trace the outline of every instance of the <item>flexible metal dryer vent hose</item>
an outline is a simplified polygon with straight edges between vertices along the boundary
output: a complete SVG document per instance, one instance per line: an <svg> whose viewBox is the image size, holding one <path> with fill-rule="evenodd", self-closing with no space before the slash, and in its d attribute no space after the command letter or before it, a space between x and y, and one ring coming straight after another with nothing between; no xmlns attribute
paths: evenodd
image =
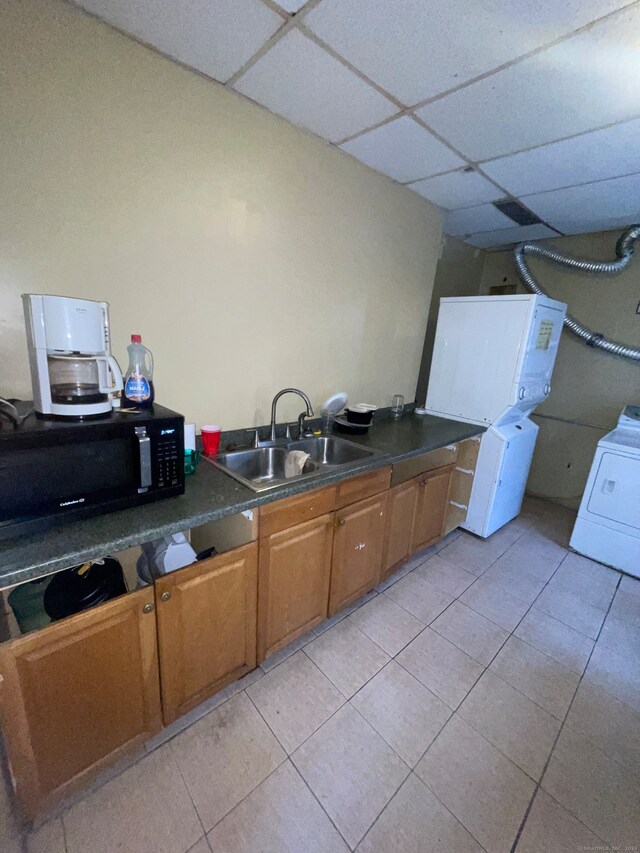
<svg viewBox="0 0 640 853"><path fill-rule="evenodd" d="M616 244L616 260L599 262L591 261L564 255L556 250L545 248L533 243L521 243L514 250L515 263L521 280L528 290L539 295L547 295L528 268L525 258L527 254L542 256L567 267L597 274L615 274L626 268L633 255L633 244L640 236L640 224L630 227L622 233ZM565 326L588 345L622 357L640 361L640 348L631 347L608 339L601 334L588 329L572 316L567 314L564 321Z"/></svg>

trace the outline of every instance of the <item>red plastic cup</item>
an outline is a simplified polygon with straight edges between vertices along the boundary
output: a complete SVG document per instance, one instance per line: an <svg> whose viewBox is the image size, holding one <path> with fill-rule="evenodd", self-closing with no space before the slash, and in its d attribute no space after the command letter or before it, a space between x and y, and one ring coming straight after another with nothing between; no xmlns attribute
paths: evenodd
<svg viewBox="0 0 640 853"><path fill-rule="evenodd" d="M206 425L201 427L201 434L203 446L203 450L206 455L214 455L218 453L221 436L221 427L216 425Z"/></svg>

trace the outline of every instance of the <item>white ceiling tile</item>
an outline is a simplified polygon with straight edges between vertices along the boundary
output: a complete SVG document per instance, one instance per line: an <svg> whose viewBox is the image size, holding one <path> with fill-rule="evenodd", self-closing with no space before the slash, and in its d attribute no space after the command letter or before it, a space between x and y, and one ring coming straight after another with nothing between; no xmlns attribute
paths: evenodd
<svg viewBox="0 0 640 853"><path fill-rule="evenodd" d="M453 2L434 0L324 0L305 16L305 24L360 70L408 106L445 91L571 32L598 17L624 5L626 0L532 0L457 0Z"/></svg>
<svg viewBox="0 0 640 853"><path fill-rule="evenodd" d="M640 169L640 118L622 124L592 132L583 135L482 164L482 169L515 196L523 195L630 174Z"/></svg>
<svg viewBox="0 0 640 853"><path fill-rule="evenodd" d="M558 235L555 231L542 224L536 224L527 226L515 226L511 228L495 231L483 232L469 235L464 241L478 248L486 248L507 245L527 241L545 239L551 237L557 237Z"/></svg>
<svg viewBox="0 0 640 853"><path fill-rule="evenodd" d="M151 45L164 53L220 81L228 80L283 23L283 18L258 0L191 0L187 3L179 3L174 0L76 0L80 5L117 27Z"/></svg>
<svg viewBox="0 0 640 853"><path fill-rule="evenodd" d="M463 165L464 161L411 118L403 116L364 134L342 145L343 150L347 151L366 164L401 182L408 182L424 176L433 175Z"/></svg>
<svg viewBox="0 0 640 853"><path fill-rule="evenodd" d="M481 175L474 171L459 170L410 184L410 188L445 209L452 209L468 207L490 201L494 201L504 197L506 194Z"/></svg>
<svg viewBox="0 0 640 853"><path fill-rule="evenodd" d="M481 161L533 147L640 115L640 88L638 84L640 41L640 3L629 8L584 32L422 108L418 113L431 127L471 159Z"/></svg>
<svg viewBox="0 0 640 853"><path fill-rule="evenodd" d="M235 89L293 122L331 141L337 141L385 119L398 110L396 106L297 30L293 29L280 40L262 57L242 75L234 85Z"/></svg>
<svg viewBox="0 0 640 853"><path fill-rule="evenodd" d="M568 234L576 234L621 227L640 222L640 173L580 186L571 187L523 197L523 201L533 212L557 229Z"/></svg>
<svg viewBox="0 0 640 853"><path fill-rule="evenodd" d="M297 13L305 4L308 0L275 0L281 8L290 13Z"/></svg>
<svg viewBox="0 0 640 853"><path fill-rule="evenodd" d="M503 229L513 225L513 221L491 204L484 204L479 206L447 212L444 218L443 229L446 234L453 236L464 235L484 231Z"/></svg>

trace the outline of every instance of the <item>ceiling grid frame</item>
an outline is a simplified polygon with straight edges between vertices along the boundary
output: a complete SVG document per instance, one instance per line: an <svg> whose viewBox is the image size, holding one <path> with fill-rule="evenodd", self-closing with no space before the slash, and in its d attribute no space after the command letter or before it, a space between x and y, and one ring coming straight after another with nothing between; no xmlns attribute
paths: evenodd
<svg viewBox="0 0 640 853"><path fill-rule="evenodd" d="M451 95L464 90L505 70L519 65L527 60L593 29L604 22L622 15L640 5L640 0L632 0L548 41L541 43L537 47L470 78L457 85L415 102L407 104L370 77L323 38L313 31L306 20L308 13L322 5L323 0L309 0L296 11L289 12L275 0L256 0L259 4L281 18L282 23L260 46L252 55L225 80L216 80L224 87L251 100L251 96L234 88L235 84L293 30L297 30L364 84L374 90L395 109L392 113L343 138L331 140L320 134L322 141L358 159L342 146L405 117L409 118L465 164L454 169L433 172L405 181L392 180L410 189L412 185L438 177L443 177L473 171L501 194L501 199L513 200L529 211L524 192L519 196L513 194L498 180L482 167L486 164L534 151L566 141L588 136L592 133L619 126L640 117L640 113L556 138L544 143L518 149L503 155L474 159L463 151L416 112ZM605 177L597 180L576 181L548 191L569 189L609 180ZM158 51L156 46L124 30L107 19L110 25L149 48ZM210 75L160 50L162 54L208 79L214 79ZM83 2L104 5L118 0L71 0L82 7ZM468 203L466 199L462 206L457 206L451 210L472 210L478 203ZM100 13L92 9L84 10L100 19ZM558 229L543 220L543 225L560 233ZM470 234L463 234L461 239L466 239ZM613 179L626 176L613 175ZM315 135L314 131L302 127ZM424 192L419 194L428 199ZM478 231L469 233L486 233Z"/></svg>

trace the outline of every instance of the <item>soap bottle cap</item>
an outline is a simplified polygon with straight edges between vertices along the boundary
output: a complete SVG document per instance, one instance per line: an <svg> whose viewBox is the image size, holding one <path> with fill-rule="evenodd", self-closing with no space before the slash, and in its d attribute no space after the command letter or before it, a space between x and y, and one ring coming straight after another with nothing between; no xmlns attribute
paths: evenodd
<svg viewBox="0 0 640 853"><path fill-rule="evenodd" d="M131 342L134 343L141 343L142 337L141 339L141 335L137 334L132 334L131 337Z"/></svg>

